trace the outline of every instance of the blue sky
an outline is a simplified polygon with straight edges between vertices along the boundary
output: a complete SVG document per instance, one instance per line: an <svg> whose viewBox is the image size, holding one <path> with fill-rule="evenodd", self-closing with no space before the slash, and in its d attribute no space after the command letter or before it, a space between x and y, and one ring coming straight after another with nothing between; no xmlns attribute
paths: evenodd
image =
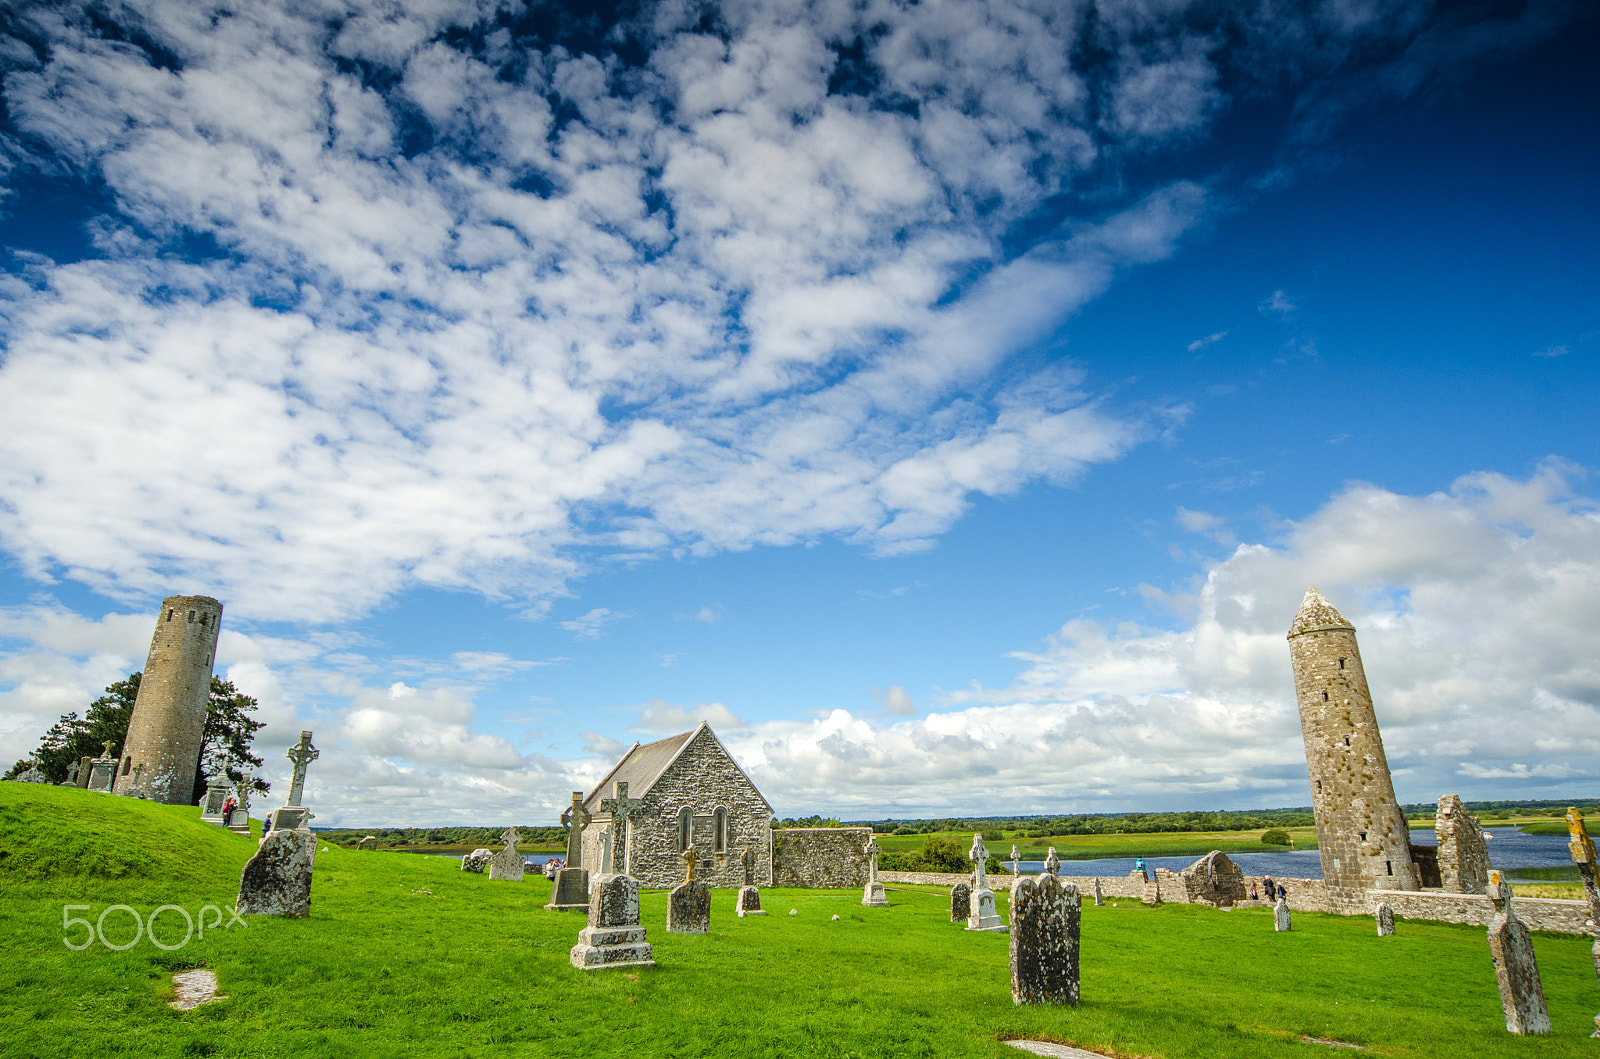
<svg viewBox="0 0 1600 1059"><path fill-rule="evenodd" d="M270 776L302 726L325 748L307 787L324 824L549 821L626 746L709 720L783 815L902 816L1305 804L1306 783L1283 634L1308 582L1356 622L1402 799L1590 796L1600 789L1600 566L1595 407L1600 371L1600 127L1593 56L1600 24L1582 5L1311 4L1291 15L1206 4L656 4L614 13L490 3L280 5L214 18L203 5L148 3L102 8L40 4L2 25L0 289L0 757L22 756L52 719L140 664L161 596L205 592L228 606L218 668L260 701Z"/></svg>

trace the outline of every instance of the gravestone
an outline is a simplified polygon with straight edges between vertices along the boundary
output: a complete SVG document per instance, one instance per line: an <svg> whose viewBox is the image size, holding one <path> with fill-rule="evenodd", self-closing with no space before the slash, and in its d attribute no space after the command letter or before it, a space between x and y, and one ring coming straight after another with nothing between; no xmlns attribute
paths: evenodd
<svg viewBox="0 0 1600 1059"><path fill-rule="evenodd" d="M201 820L219 826L226 826L228 822L223 815L223 808L231 787L224 778L210 780L201 802Z"/></svg>
<svg viewBox="0 0 1600 1059"><path fill-rule="evenodd" d="M69 765L68 772L66 778L58 785L66 787L78 787L79 764L75 762Z"/></svg>
<svg viewBox="0 0 1600 1059"><path fill-rule="evenodd" d="M1287 932L1291 930L1292 922L1291 913L1286 898L1279 898L1274 908L1274 926L1275 932Z"/></svg>
<svg viewBox="0 0 1600 1059"><path fill-rule="evenodd" d="M570 962L576 968L588 970L655 966L652 947L647 940L646 930L640 925L637 881L625 875L598 874L591 881L592 892L586 927L579 931L579 942L570 950Z"/></svg>
<svg viewBox="0 0 1600 1059"><path fill-rule="evenodd" d="M103 743L103 755L92 760L89 780L87 790L102 792L110 792L114 782L118 761L112 754L110 740Z"/></svg>
<svg viewBox="0 0 1600 1059"><path fill-rule="evenodd" d="M737 903L737 915L742 918L748 915L766 915L760 904L760 892L755 882L756 855L753 847L746 847L741 857L744 882L738 892Z"/></svg>
<svg viewBox="0 0 1600 1059"><path fill-rule="evenodd" d="M84 756L79 758L75 781L75 785L80 789L87 789L89 785L94 758L90 756Z"/></svg>
<svg viewBox="0 0 1600 1059"><path fill-rule="evenodd" d="M583 808L583 792L572 792L570 807L562 814L561 823L568 829L565 865L555 873L550 902L544 907L556 910L569 910L586 908L589 901L589 872L582 864L582 834L592 816Z"/></svg>
<svg viewBox="0 0 1600 1059"><path fill-rule="evenodd" d="M488 873L490 880L521 881L524 877L524 859L517 849L520 837L515 827L510 827L499 837L506 845L489 859Z"/></svg>
<svg viewBox="0 0 1600 1059"><path fill-rule="evenodd" d="M1381 902L1375 908L1375 917L1378 936L1393 936L1395 932L1393 908L1387 903Z"/></svg>
<svg viewBox="0 0 1600 1059"><path fill-rule="evenodd" d="M481 874L489 864L494 855L494 851L486 848L478 848L462 858L461 870Z"/></svg>
<svg viewBox="0 0 1600 1059"><path fill-rule="evenodd" d="M284 829L269 833L262 840L260 846L243 870L236 906L241 914L278 916L296 918L308 916L314 860L317 849L317 839L308 829Z"/></svg>
<svg viewBox="0 0 1600 1059"><path fill-rule="evenodd" d="M627 848L628 818L644 800L628 797L629 781L614 781L614 797L600 801L600 809L611 814L611 854L606 869L622 874L627 874Z"/></svg>
<svg viewBox="0 0 1600 1059"><path fill-rule="evenodd" d="M953 886L950 893L951 899L951 922L965 922L971 917L971 901L972 887L966 882L959 882Z"/></svg>
<svg viewBox="0 0 1600 1059"><path fill-rule="evenodd" d="M370 849L375 849L378 841L375 836L369 835L363 837L358 843L356 848L359 850Z"/></svg>
<svg viewBox="0 0 1600 1059"><path fill-rule="evenodd" d="M1053 846L1049 847L1047 856L1044 862L1044 872L1053 876L1059 876L1061 863L1056 850Z"/></svg>
<svg viewBox="0 0 1600 1059"><path fill-rule="evenodd" d="M969 857L975 864L975 876L971 899L971 909L968 920L967 930L1002 932L1006 930L997 912L994 894L988 887L986 862L989 854L980 834L975 834Z"/></svg>
<svg viewBox="0 0 1600 1059"><path fill-rule="evenodd" d="M1575 808L1569 808L1566 814L1566 820L1569 830L1569 853L1579 871L1589 908L1589 924L1597 939L1591 949L1597 980L1600 980L1600 888L1597 884L1596 869L1596 847L1587 832L1583 815ZM1596 1029L1591 1038L1600 1038L1600 1014L1594 1018Z"/></svg>
<svg viewBox="0 0 1600 1059"><path fill-rule="evenodd" d="M669 892L666 928L669 933L690 934L709 934L710 902L709 887L695 879L695 850L691 847L682 852L686 873L684 882Z"/></svg>
<svg viewBox="0 0 1600 1059"><path fill-rule="evenodd" d="M231 831L248 837L250 833L249 822L249 811L250 797L253 786L253 779L250 773L246 772L234 787L236 806L229 815L226 825ZM297 829L308 829L311 814L307 813L302 817L277 821L274 827L281 827L292 830Z"/></svg>
<svg viewBox="0 0 1600 1059"><path fill-rule="evenodd" d="M15 782L35 784L44 784L48 783L47 777L37 767L35 761L29 760L25 763L28 767L17 776Z"/></svg>
<svg viewBox="0 0 1600 1059"><path fill-rule="evenodd" d="M1094 881L1094 904L1097 906L1103 906L1105 902L1103 896L1101 882L1100 878L1096 877Z"/></svg>
<svg viewBox="0 0 1600 1059"><path fill-rule="evenodd" d="M1076 885L1062 883L1053 875L1046 875L1016 879L1011 886L1010 963L1013 1004L1077 1004L1079 997L1079 945L1081 902Z"/></svg>
<svg viewBox="0 0 1600 1059"><path fill-rule="evenodd" d="M1512 908L1512 889L1499 871L1490 871L1489 896L1497 912L1489 924L1487 934L1508 1032L1517 1035L1542 1035L1550 1032L1551 1026L1529 929L1516 917Z"/></svg>
<svg viewBox="0 0 1600 1059"><path fill-rule="evenodd" d="M307 827L314 815L301 804L307 765L320 756L320 751L312 745L312 731L302 730L298 743L287 750L286 756L294 765L289 795L285 805L273 811L270 816L271 829ZM246 807L246 798L241 792L240 801L242 807Z"/></svg>
<svg viewBox="0 0 1600 1059"><path fill-rule="evenodd" d="M889 905L884 888L878 877L878 856L880 849L873 837L869 837L864 852L868 859L868 880L865 885L861 903L865 906L876 907L885 907Z"/></svg>

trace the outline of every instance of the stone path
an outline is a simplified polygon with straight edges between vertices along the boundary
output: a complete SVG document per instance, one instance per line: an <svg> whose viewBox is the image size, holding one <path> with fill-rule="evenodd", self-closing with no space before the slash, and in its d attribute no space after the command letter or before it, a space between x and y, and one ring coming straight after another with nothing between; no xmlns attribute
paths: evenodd
<svg viewBox="0 0 1600 1059"><path fill-rule="evenodd" d="M173 979L176 996L168 1005L179 1010L190 1010L205 1004L226 999L226 995L217 995L218 984L214 971L206 968L201 968L174 974Z"/></svg>
<svg viewBox="0 0 1600 1059"><path fill-rule="evenodd" d="M1033 1054L1060 1059L1107 1059L1104 1055L1052 1042L1027 1040L1010 1040L1003 1043Z"/></svg>

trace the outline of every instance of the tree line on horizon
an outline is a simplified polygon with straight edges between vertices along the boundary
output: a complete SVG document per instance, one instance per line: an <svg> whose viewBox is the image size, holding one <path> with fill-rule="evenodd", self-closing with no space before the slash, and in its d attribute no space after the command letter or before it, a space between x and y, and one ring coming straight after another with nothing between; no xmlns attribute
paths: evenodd
<svg viewBox="0 0 1600 1059"><path fill-rule="evenodd" d="M84 757L101 757L108 740L116 753L124 747L143 671L138 671L106 687L103 694L88 705L83 717L70 710L45 732L31 757L16 761L0 779L10 781L25 772L30 759L52 785L65 781L72 765ZM209 686L206 719L191 801L199 802L210 777L225 773L230 783L242 782L245 767L259 768L264 760L250 751L255 733L265 725L251 716L259 703L255 698L240 693L232 683L213 676ZM263 793L270 791L270 782L253 776L250 789Z"/></svg>

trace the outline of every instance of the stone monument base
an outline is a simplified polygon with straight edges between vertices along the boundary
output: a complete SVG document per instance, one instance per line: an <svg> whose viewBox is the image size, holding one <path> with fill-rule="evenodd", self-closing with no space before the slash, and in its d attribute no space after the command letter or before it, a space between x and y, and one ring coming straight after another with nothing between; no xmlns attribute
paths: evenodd
<svg viewBox="0 0 1600 1059"><path fill-rule="evenodd" d="M737 900L737 914L740 918L751 915L764 915L767 913L760 907L760 889L752 884L739 888Z"/></svg>
<svg viewBox="0 0 1600 1059"><path fill-rule="evenodd" d="M587 970L655 966L652 946L646 939L646 929L640 926L609 928L586 927L579 931L579 943L570 950L570 962L576 969Z"/></svg>
<svg viewBox="0 0 1600 1059"><path fill-rule="evenodd" d="M994 894L992 890L985 888L976 890L971 894L971 904L972 912L968 920L967 930L997 932L1008 932L1008 928L1003 923L997 913Z"/></svg>
<svg viewBox="0 0 1600 1059"><path fill-rule="evenodd" d="M269 816L272 825L271 830L309 828L309 822L312 815L307 808L299 806L284 806L273 810Z"/></svg>
<svg viewBox="0 0 1600 1059"><path fill-rule="evenodd" d="M889 906L884 887L881 882L869 882L865 887L861 903L865 906L878 907L885 907Z"/></svg>
<svg viewBox="0 0 1600 1059"><path fill-rule="evenodd" d="M562 868L557 871L554 880L551 899L545 908L555 910L587 910L590 901L588 871L583 868Z"/></svg>

